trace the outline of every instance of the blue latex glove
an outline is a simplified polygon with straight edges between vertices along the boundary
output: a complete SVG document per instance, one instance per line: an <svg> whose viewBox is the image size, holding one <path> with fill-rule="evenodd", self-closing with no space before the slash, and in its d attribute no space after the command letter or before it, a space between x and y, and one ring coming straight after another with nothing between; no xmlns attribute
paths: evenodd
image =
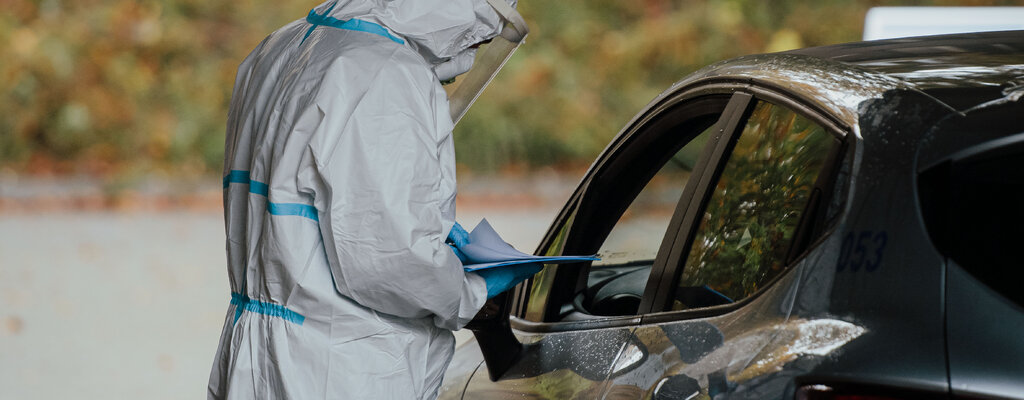
<svg viewBox="0 0 1024 400"><path fill-rule="evenodd" d="M454 244L456 248L464 246L469 243L469 233L457 222L455 222L447 238L447 242Z"/></svg>
<svg viewBox="0 0 1024 400"><path fill-rule="evenodd" d="M468 259L465 255L459 248L469 243L469 233L457 222L455 222L446 240L454 253L460 260L464 264L466 264Z"/></svg>
<svg viewBox="0 0 1024 400"><path fill-rule="evenodd" d="M507 290L515 286L519 283L535 274L541 270L542 265L537 263L528 263L509 266L492 268L474 271L485 279L487 290L487 298L490 299Z"/></svg>

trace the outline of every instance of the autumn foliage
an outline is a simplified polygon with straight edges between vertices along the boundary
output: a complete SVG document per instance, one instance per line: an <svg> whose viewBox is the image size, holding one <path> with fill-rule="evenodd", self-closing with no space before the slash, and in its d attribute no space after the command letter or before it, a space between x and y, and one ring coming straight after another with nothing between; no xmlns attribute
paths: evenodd
<svg viewBox="0 0 1024 400"><path fill-rule="evenodd" d="M316 2L165 0L161 1L111 0L0 0L0 118L0 167L21 174L82 174L103 176L130 173L219 174L222 155L226 110L237 64L270 30L303 16ZM639 108L671 83L705 64L738 55L855 40L859 39L864 12L879 1L820 1L816 2L744 0L716 1L522 0L519 8L533 28L528 40L456 130L457 156L464 168L487 171L513 167L584 166Z"/></svg>

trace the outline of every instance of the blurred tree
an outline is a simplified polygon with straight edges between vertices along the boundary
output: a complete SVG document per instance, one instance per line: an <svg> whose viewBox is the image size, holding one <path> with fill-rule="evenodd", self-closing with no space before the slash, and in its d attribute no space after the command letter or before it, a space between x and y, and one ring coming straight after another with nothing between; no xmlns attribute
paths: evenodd
<svg viewBox="0 0 1024 400"><path fill-rule="evenodd" d="M82 173L102 175L145 171L183 174L218 173L221 162L226 112L238 62L270 31L305 14L316 2L161 0L0 0L0 86L0 167L31 173ZM635 2L608 0L568 0L549 2L525 0L518 6L533 30L528 40L456 129L458 162L470 170L493 171L509 167L575 167L588 163L634 113L668 85L704 65L737 55L858 40L865 10L874 5L953 5L952 1L916 0L897 3L874 0L773 1L749 0L646 0ZM1024 1L970 0L970 5L1023 5Z"/></svg>
<svg viewBox="0 0 1024 400"><path fill-rule="evenodd" d="M110 174L139 168L180 173L197 173L220 170L226 110L237 64L270 30L306 13L308 5L245 1L225 3L190 0L162 1L82 0L77 2L0 0L0 7L8 11L0 16L0 38L11 45L0 47L0 105L6 112L0 116L0 165L28 172Z"/></svg>

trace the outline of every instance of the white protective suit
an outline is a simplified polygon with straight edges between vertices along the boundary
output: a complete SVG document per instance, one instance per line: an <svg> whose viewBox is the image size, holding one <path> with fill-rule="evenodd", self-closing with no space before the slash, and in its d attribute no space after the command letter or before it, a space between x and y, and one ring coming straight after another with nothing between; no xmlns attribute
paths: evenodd
<svg viewBox="0 0 1024 400"><path fill-rule="evenodd" d="M484 0L333 0L316 7L306 19L297 20L270 34L243 62L238 71L228 118L224 175L224 201L231 300L209 383L209 399L418 399L435 397L455 344L451 332L469 322L486 300L485 281L477 274L464 272L460 261L444 242L454 222L455 178L452 128L447 99L434 69L472 45L499 34L501 19Z"/></svg>

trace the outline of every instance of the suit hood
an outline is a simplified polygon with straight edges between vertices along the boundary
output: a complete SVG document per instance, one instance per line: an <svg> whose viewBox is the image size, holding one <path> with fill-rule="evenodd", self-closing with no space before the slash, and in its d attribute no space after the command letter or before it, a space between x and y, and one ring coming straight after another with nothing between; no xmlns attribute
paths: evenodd
<svg viewBox="0 0 1024 400"><path fill-rule="evenodd" d="M313 10L319 15L329 11L328 16L341 20L356 19L377 23L403 39L431 65L438 65L461 53L473 45L492 38L499 34L503 26L501 18L485 0L330 0L318 6ZM505 0L514 6L516 1Z"/></svg>

